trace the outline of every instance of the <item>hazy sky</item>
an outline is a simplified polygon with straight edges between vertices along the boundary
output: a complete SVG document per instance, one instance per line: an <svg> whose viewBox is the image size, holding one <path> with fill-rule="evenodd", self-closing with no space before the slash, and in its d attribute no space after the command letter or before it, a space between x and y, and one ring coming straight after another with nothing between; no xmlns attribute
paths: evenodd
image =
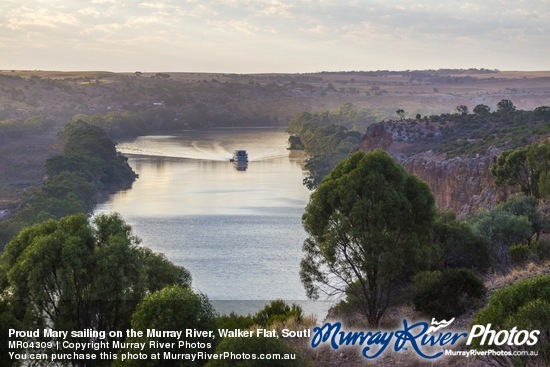
<svg viewBox="0 0 550 367"><path fill-rule="evenodd" d="M550 70L550 0L452 0L370 0L366 1L310 0L285 1L279 0L149 0L0 0L0 69L147 71L190 71L252 73L259 72L296 72L374 70L387 69L392 70L483 67L505 70Z"/></svg>

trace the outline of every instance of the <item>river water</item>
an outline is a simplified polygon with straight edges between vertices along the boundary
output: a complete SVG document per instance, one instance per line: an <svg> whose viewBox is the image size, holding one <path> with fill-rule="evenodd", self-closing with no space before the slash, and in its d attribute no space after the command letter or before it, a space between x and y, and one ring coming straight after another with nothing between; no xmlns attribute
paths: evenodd
<svg viewBox="0 0 550 367"><path fill-rule="evenodd" d="M280 128L241 128L204 131L184 131L177 135L161 136L145 136L119 144L118 149L129 158L129 163L139 176L131 189L116 193L97 205L95 214L117 212L133 227L135 234L143 240L142 244L166 255L169 260L190 270L193 277L193 288L208 295L220 313L232 311L243 314L254 312L269 300L281 299L302 304L305 311L322 317L327 308L319 302L306 302L305 292L299 278L299 264L302 257L301 247L306 236L301 223L301 218L311 193L301 184L306 173L303 168L303 154L287 150L287 134ZM233 149L247 149L250 163L244 168L229 162Z"/></svg>

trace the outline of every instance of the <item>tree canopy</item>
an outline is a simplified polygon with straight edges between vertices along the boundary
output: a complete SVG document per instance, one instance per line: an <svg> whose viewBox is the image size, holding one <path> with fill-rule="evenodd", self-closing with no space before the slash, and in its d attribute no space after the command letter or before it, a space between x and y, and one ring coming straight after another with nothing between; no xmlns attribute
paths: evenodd
<svg viewBox="0 0 550 367"><path fill-rule="evenodd" d="M305 254L301 264L301 278L309 297L316 298L322 292L330 295L345 293L357 299L370 324L377 325L389 304L391 287L399 280L407 277L432 259L437 250L430 240L430 229L434 220L435 210L434 198L428 185L415 176L409 174L385 152L377 150L370 153L358 152L342 162L323 180L311 197L303 218L303 225L309 236L304 243L303 249Z"/></svg>
<svg viewBox="0 0 550 367"><path fill-rule="evenodd" d="M196 329L202 333L210 331L215 335L215 317L214 310L206 295L195 292L188 287L173 285L164 288L150 295L139 303L132 317L131 324L133 330L143 331L144 336L128 338L128 342L138 342L145 343L145 348L143 352L149 356L147 360L131 359L123 361L119 359L113 366L145 366L149 367L162 366L184 367L189 366L202 366L208 361L202 358L197 361L156 359L149 357L153 354L169 352L176 353L194 353L198 351L211 353L214 349L217 340L202 334L198 336L185 336L186 346L181 348L177 343L169 344L174 338L154 337L147 336L147 329L181 331L186 335L186 329ZM155 341L167 344L159 347L152 347L149 341ZM191 344L204 345L204 347L186 347Z"/></svg>
<svg viewBox="0 0 550 367"><path fill-rule="evenodd" d="M532 195L539 198L546 196L550 194L550 141L538 144L532 144L526 147L521 147L501 152L496 161L491 167L491 173L496 179L497 184L515 186L517 185L526 195Z"/></svg>
<svg viewBox="0 0 550 367"><path fill-rule="evenodd" d="M96 216L90 223L85 214L76 214L57 221L53 219L25 229L8 243L0 259L0 289L7 310L30 330L47 326L60 330L83 330L87 328L106 331L121 330L130 326L130 318L138 302L152 292L168 285L174 284L184 287L190 287L191 277L187 270L168 262L162 257L138 246L140 241L132 233L131 228L117 214Z"/></svg>

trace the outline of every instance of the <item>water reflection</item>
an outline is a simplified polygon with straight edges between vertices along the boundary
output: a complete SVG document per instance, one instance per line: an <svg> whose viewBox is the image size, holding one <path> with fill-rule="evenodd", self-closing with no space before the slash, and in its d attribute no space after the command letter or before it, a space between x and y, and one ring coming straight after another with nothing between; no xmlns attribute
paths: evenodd
<svg viewBox="0 0 550 367"><path fill-rule="evenodd" d="M120 212L146 246L163 253L172 261L189 269L193 276L193 286L215 300L267 300L279 298L289 300L306 300L305 292L299 278L299 265L302 255L301 247L306 236L301 223L301 217L310 193L302 184L305 173L303 169L303 155L287 151L287 136L282 129L229 129L209 131L187 131L178 136L148 136L120 144L120 150L129 155L129 163L140 176L131 189L114 195L96 207L96 212ZM230 162L233 149L246 148L251 161L243 165Z"/></svg>
<svg viewBox="0 0 550 367"><path fill-rule="evenodd" d="M246 171L248 168L248 162L233 162L234 164L235 169L238 171Z"/></svg>

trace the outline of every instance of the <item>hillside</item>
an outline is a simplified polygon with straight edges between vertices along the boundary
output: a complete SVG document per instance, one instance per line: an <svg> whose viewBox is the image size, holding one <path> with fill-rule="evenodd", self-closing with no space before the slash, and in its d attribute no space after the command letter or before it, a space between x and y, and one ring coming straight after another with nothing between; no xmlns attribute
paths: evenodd
<svg viewBox="0 0 550 367"><path fill-rule="evenodd" d="M43 164L47 158L59 150L57 134L75 115L100 116L111 114L139 116L147 127L133 131L129 124L118 130L118 134L156 133L174 129L225 126L273 125L286 126L291 118L301 111L335 110L348 103L363 111L365 117L357 130L362 131L371 123L396 118L395 110L402 109L404 118L413 118L418 114L424 116L454 112L457 105L467 105L470 109L479 104L485 104L493 108L501 99L511 99L517 108L528 110L548 103L550 96L550 71L532 72L499 71L482 69L455 70L346 72L326 72L302 74L223 74L201 73L140 73L30 71L0 70L0 175L0 211L20 199L24 189L40 182L44 174Z"/></svg>

